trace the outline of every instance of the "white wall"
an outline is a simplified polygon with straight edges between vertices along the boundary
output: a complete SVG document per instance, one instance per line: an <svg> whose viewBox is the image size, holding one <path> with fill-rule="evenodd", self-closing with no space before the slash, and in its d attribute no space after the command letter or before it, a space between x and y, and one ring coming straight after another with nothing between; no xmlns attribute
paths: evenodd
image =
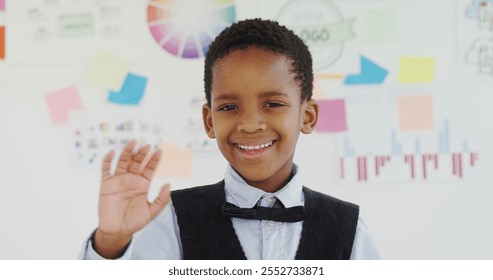
<svg viewBox="0 0 493 280"><path fill-rule="evenodd" d="M317 133L301 136L296 158L305 176L307 186L328 194L357 203L385 259L493 259L493 227L489 214L493 212L491 180L488 170L493 158L491 146L493 121L491 112L493 77L462 72L468 70L463 61L464 40L472 40L468 30L474 30L474 21L461 18L461 7L473 1L415 1L407 0L357 1L333 0L344 18L356 18L353 28L356 36L345 43L344 51L339 61L331 67L319 70L319 74L350 74L358 72L359 55L363 54L388 70L388 75L382 84L366 86L344 86L340 80L325 80L321 82L326 98L345 98L347 107L348 131L340 133ZM0 259L76 259L84 240L97 225L97 200L99 184L98 164L92 167L77 165L70 161L73 153L71 124L52 125L45 99L45 94L72 85L77 85L85 112L142 113L157 116L165 129L163 139L180 146L197 135L184 130L188 119L200 119L200 111L190 105L192 98L202 97L202 60L181 60L160 49L149 34L146 19L146 1L108 1L112 4L125 2L120 7L120 35L110 40L104 37L82 38L75 45L65 40L54 40L48 45L33 40L24 34L33 24L26 19L27 10L47 1L8 0L5 15L7 30L7 59L0 62L0 124L2 131L0 141ZM468 169L461 180L444 171L443 177L411 180L406 177L408 169L402 164L394 170L400 175L395 178L390 174L364 182L340 181L338 162L341 150L341 138L350 137L354 145L368 145L376 153L387 151L389 137L380 135L380 131L388 132L397 121L395 114L381 115L372 110L377 107L395 113L397 97L411 94L433 95L435 126L428 132L397 132L406 150L413 151L413 138L423 139L423 147L433 149L436 134L443 119L448 119L451 129L451 146L461 147L460 142L467 138L471 149L480 152L477 167ZM107 90L88 83L86 76L92 57L100 48L126 57L131 63L131 72L148 77L148 83L143 101L137 108L124 107L106 102ZM153 184L152 193L164 182L172 182L174 189L213 182L222 178L225 162L217 152L207 157L194 155L191 178L158 177ZM397 18L398 37L389 43L367 44L362 38L362 17L366 12L389 9ZM435 61L434 79L432 83L404 85L398 83L399 63L401 56L432 57ZM256 1L236 0L238 18L259 16L275 18L284 1ZM70 0L58 2L71 6L64 11L74 11ZM491 29L476 36L491 36Z"/></svg>

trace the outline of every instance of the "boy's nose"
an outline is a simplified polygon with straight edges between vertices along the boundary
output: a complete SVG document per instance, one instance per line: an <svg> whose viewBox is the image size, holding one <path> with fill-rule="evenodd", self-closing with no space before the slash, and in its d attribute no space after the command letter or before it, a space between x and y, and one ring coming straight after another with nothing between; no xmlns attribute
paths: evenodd
<svg viewBox="0 0 493 280"><path fill-rule="evenodd" d="M261 113L256 111L257 110L250 110L246 111L247 110L243 111L240 117L237 128L240 132L253 133L265 130L266 128L266 124L264 119Z"/></svg>

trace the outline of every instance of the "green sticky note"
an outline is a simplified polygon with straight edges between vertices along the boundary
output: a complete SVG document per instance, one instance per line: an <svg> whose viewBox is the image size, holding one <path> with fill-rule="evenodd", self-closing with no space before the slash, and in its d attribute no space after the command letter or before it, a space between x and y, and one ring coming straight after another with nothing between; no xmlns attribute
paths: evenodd
<svg viewBox="0 0 493 280"><path fill-rule="evenodd" d="M360 20L362 42L369 44L376 44L381 43L396 42L399 38L398 17L397 13L395 9L382 9L378 10L373 10L362 13Z"/></svg>

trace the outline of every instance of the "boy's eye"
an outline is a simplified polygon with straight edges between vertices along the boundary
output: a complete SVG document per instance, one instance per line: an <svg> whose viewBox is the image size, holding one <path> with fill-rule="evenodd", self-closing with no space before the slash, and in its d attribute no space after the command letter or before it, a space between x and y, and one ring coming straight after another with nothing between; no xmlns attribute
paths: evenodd
<svg viewBox="0 0 493 280"><path fill-rule="evenodd" d="M229 104L219 107L218 111L228 111L233 110L237 108L237 106L233 104Z"/></svg>
<svg viewBox="0 0 493 280"><path fill-rule="evenodd" d="M283 106L283 104L276 102L268 102L265 104L265 108L266 107L272 108L279 107Z"/></svg>

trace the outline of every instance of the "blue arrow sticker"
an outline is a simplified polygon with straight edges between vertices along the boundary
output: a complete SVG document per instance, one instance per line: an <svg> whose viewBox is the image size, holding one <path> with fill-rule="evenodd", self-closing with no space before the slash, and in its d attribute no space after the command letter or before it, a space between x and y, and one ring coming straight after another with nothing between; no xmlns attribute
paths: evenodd
<svg viewBox="0 0 493 280"><path fill-rule="evenodd" d="M147 77L138 76L134 74L128 73L125 81L120 92L110 91L108 97L108 101L119 104L126 105L139 105L140 102L144 94L147 82Z"/></svg>
<svg viewBox="0 0 493 280"><path fill-rule="evenodd" d="M360 57L361 69L361 73L357 74L347 75L344 81L344 84L349 85L376 84L381 84L385 79L388 73L388 71L363 56Z"/></svg>

